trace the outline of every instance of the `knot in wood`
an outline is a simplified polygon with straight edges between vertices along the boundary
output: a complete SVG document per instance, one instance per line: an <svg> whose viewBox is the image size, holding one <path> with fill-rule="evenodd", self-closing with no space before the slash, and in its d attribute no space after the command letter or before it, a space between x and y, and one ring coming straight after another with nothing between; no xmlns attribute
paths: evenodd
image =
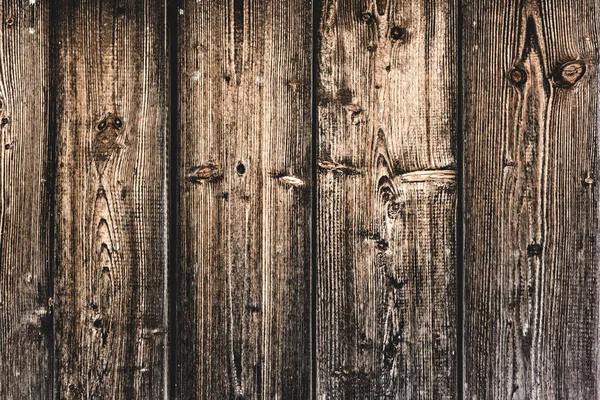
<svg viewBox="0 0 600 400"><path fill-rule="evenodd" d="M520 85L524 84L527 78L527 74L526 71L521 68L517 67L515 67L509 72L508 77L511 83L515 85Z"/></svg>
<svg viewBox="0 0 600 400"><path fill-rule="evenodd" d="M188 172L186 177L189 182L197 184L204 182L215 182L221 180L223 175L216 165L212 163L208 163L208 164L200 166L190 168Z"/></svg>
<svg viewBox="0 0 600 400"><path fill-rule="evenodd" d="M392 39L392 40L397 41L401 40L402 41L406 40L407 32L406 28L395 26L391 28L390 35Z"/></svg>
<svg viewBox="0 0 600 400"><path fill-rule="evenodd" d="M371 13L367 12L363 12L361 16L362 21L367 22L367 23L371 22L373 18Z"/></svg>
<svg viewBox="0 0 600 400"><path fill-rule="evenodd" d="M586 71L586 65L581 61L570 61L556 67L553 74L552 79L555 86L561 88L568 88L574 86L584 75Z"/></svg>
<svg viewBox="0 0 600 400"><path fill-rule="evenodd" d="M123 127L123 123L120 118L109 114L109 116L99 122L96 127L98 132L93 142L93 150L95 157L99 160L103 161L109 158L113 151L118 147L117 144L118 131Z"/></svg>
<svg viewBox="0 0 600 400"><path fill-rule="evenodd" d="M389 202L388 205L387 210L388 218L392 219L396 219L399 213L401 208L400 203L396 202Z"/></svg>

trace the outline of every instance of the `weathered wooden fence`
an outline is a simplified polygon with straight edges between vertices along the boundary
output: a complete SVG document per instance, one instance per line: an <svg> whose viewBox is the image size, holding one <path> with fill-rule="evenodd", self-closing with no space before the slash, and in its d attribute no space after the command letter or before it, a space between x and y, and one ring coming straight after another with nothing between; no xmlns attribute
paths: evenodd
<svg viewBox="0 0 600 400"><path fill-rule="evenodd" d="M113 0L0 0L0 399L592 399L600 396L600 274L598 165L600 1L594 0L342 0Z"/></svg>

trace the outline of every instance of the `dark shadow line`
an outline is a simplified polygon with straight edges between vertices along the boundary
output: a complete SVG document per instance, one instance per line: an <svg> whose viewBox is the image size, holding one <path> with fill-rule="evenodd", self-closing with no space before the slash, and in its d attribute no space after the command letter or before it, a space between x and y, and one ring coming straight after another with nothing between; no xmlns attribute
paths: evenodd
<svg viewBox="0 0 600 400"><path fill-rule="evenodd" d="M317 328L318 276L318 259L317 255L318 243L317 231L318 213L318 177L317 173L318 151L318 77L319 69L318 65L319 57L319 28L322 6L322 0L313 0L312 5L312 51L311 62L312 66L311 89L311 177L312 184L311 201L311 301L311 392L312 399L317 400Z"/></svg>
<svg viewBox="0 0 600 400"><path fill-rule="evenodd" d="M56 316L54 304L56 302L55 283L57 275L57 256L56 247L57 243L56 220L56 200L58 161L57 141L58 137L58 125L57 118L59 105L56 101L58 94L58 79L60 46L59 41L59 27L60 15L68 16L62 9L64 5L49 5L49 26L48 30L49 40L48 69L49 77L48 100L48 141L47 176L47 194L49 215L48 222L48 258L50 274L48 278L49 292L53 303L50 309L51 315L51 326L49 334L50 348L50 368L51 390L53 398L58 400L60 396L60 390L57 358L56 354Z"/></svg>
<svg viewBox="0 0 600 400"><path fill-rule="evenodd" d="M464 77L463 70L463 25L462 0L457 0L457 103L457 135L456 139L457 157L457 200L456 239L457 247L456 252L457 306L457 399L464 399L464 303L465 299L464 262L464 131L464 114L463 104L464 88L463 81Z"/></svg>
<svg viewBox="0 0 600 400"><path fill-rule="evenodd" d="M178 283L177 269L178 261L177 243L179 198L178 171L178 160L179 142L178 127L179 123L178 108L179 93L178 88L178 29L177 0L167 0L166 20L167 40L166 44L169 62L168 96L169 118L167 146L168 158L167 173L168 181L167 185L168 199L168 227L167 231L168 241L167 282L168 312L167 369L166 384L168 393L165 393L165 398L176 399L178 351L177 344L177 300L176 296Z"/></svg>

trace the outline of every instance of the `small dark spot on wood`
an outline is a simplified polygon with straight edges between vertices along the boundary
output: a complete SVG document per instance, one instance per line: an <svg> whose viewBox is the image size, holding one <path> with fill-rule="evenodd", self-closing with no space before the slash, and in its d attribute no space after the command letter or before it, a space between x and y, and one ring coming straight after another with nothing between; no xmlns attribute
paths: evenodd
<svg viewBox="0 0 600 400"><path fill-rule="evenodd" d="M375 44L371 44L367 46L367 50L370 52L375 52L377 50L377 46Z"/></svg>
<svg viewBox="0 0 600 400"><path fill-rule="evenodd" d="M250 196L246 195L242 195L241 198L241 199L245 201L249 201L250 200Z"/></svg>
<svg viewBox="0 0 600 400"><path fill-rule="evenodd" d="M121 199L126 199L127 195L127 188L122 188L121 193Z"/></svg>
<svg viewBox="0 0 600 400"><path fill-rule="evenodd" d="M395 26L391 28L390 35L392 39L392 40L396 41L401 40L401 41L405 41L407 36L407 32L406 28Z"/></svg>
<svg viewBox="0 0 600 400"><path fill-rule="evenodd" d="M401 290L403 288L404 284L404 283L399 281L394 277L388 274L389 275L386 275L387 284L397 290Z"/></svg>
<svg viewBox="0 0 600 400"><path fill-rule="evenodd" d="M579 61L570 61L557 66L554 70L552 77L552 80L555 86L561 88L568 88L574 86L584 75L586 71L586 67L584 63L578 60Z"/></svg>
<svg viewBox="0 0 600 400"><path fill-rule="evenodd" d="M521 68L517 67L516 67L509 71L508 77L511 83L515 85L522 85L526 82L527 76L527 75L526 71Z"/></svg>
<svg viewBox="0 0 600 400"><path fill-rule="evenodd" d="M385 67L386 71L390 72L391 70L391 65L388 65Z"/></svg>
<svg viewBox="0 0 600 400"><path fill-rule="evenodd" d="M353 94L353 92L348 88L340 88L337 93L337 98L343 106L344 105L348 105L352 104Z"/></svg>
<svg viewBox="0 0 600 400"><path fill-rule="evenodd" d="M102 271L104 273L109 273L110 271L110 270L108 266L103 266Z"/></svg>
<svg viewBox="0 0 600 400"><path fill-rule="evenodd" d="M383 251L387 251L389 247L389 243L384 239L380 239L376 241L376 246L378 250Z"/></svg>
<svg viewBox="0 0 600 400"><path fill-rule="evenodd" d="M4 146L5 150L9 150L13 148L13 145L10 143L6 143Z"/></svg>
<svg viewBox="0 0 600 400"><path fill-rule="evenodd" d="M93 322L93 326L98 329L100 329L102 326L102 320L103 319L99 318L97 319Z"/></svg>
<svg viewBox="0 0 600 400"><path fill-rule="evenodd" d="M225 82L229 83L231 79L231 77L227 75L226 75L222 78L226 81Z"/></svg>
<svg viewBox="0 0 600 400"><path fill-rule="evenodd" d="M221 196L224 200L228 200L229 198L229 193L227 192L223 192Z"/></svg>
<svg viewBox="0 0 600 400"><path fill-rule="evenodd" d="M513 395L518 391L519 387L519 385L515 385L513 386L512 395Z"/></svg>
<svg viewBox="0 0 600 400"><path fill-rule="evenodd" d="M6 118L2 118L0 122L1 123L1 127L4 127L5 126L10 122L8 118L4 117Z"/></svg>
<svg viewBox="0 0 600 400"><path fill-rule="evenodd" d="M116 14L119 16L124 16L126 14L126 10L125 7L121 6L120 6L116 8Z"/></svg>
<svg viewBox="0 0 600 400"><path fill-rule="evenodd" d="M257 306L253 305L249 305L245 308L252 313L257 313L261 312L261 308Z"/></svg>
<svg viewBox="0 0 600 400"><path fill-rule="evenodd" d="M241 162L240 161L236 167L236 172L240 175L244 175L246 171L246 169L243 163Z"/></svg>
<svg viewBox="0 0 600 400"><path fill-rule="evenodd" d="M368 23L372 22L373 18L372 14L368 12L363 12L361 15L362 22L363 21Z"/></svg>
<svg viewBox="0 0 600 400"><path fill-rule="evenodd" d="M532 243L527 246L527 252L528 256L532 257L535 256L540 256L542 253L542 248L541 244L537 243Z"/></svg>
<svg viewBox="0 0 600 400"><path fill-rule="evenodd" d="M13 17L10 17L5 20L7 21L5 21L8 26L12 26L13 25L15 21Z"/></svg>

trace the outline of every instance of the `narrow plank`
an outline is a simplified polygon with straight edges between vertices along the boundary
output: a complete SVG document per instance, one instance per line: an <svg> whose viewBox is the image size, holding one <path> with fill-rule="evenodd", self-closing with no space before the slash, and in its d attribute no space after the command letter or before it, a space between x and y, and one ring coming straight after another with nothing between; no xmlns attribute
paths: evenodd
<svg viewBox="0 0 600 400"><path fill-rule="evenodd" d="M598 397L598 338L599 332L598 281L598 189L595 180L598 175L598 2L590 0L505 1L464 2L464 44L465 176L465 347L466 399L590 399Z"/></svg>
<svg viewBox="0 0 600 400"><path fill-rule="evenodd" d="M49 259L49 171L48 120L49 114L48 91L49 82L48 65L49 46L48 23L49 12L47 2L6 1L0 3L0 257L0 399L46 399L52 396L52 315L51 310L52 284Z"/></svg>
<svg viewBox="0 0 600 400"><path fill-rule="evenodd" d="M318 100L318 214L317 393L318 399L456 398L456 275L455 271L456 175L455 147L457 90L456 69L457 6L454 0L373 1L345 0L325 0L320 25Z"/></svg>
<svg viewBox="0 0 600 400"><path fill-rule="evenodd" d="M56 5L55 40L57 44L56 87L57 150L55 327L56 331L56 398L157 399L166 397L166 179L167 76L165 2L134 0L121 3L89 0L77 2L62 2Z"/></svg>
<svg viewBox="0 0 600 400"><path fill-rule="evenodd" d="M310 245L311 188L311 4L305 1L188 0L181 3L178 22L179 158L178 272L177 327L174 339L178 345L176 356L177 370L175 380L177 398L222 399L305 399L310 397L311 250Z"/></svg>

